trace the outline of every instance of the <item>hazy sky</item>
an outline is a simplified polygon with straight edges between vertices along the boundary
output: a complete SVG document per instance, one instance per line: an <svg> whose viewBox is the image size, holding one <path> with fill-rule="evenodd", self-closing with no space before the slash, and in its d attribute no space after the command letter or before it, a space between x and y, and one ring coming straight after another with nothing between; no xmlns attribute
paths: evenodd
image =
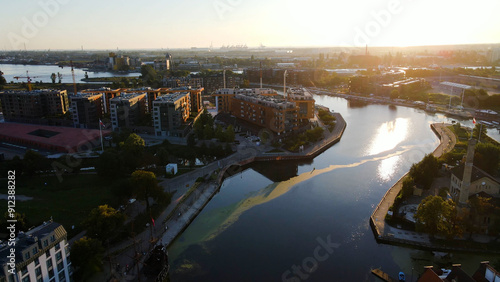
<svg viewBox="0 0 500 282"><path fill-rule="evenodd" d="M246 44L250 47L262 44L269 46L355 46L398 46L485 43L500 43L500 0L477 0L473 1L451 0L309 0L305 1L291 0L143 0L40 0L36 1L22 0L11 1L1 0L2 6L0 13L0 49L11 50L24 49L24 43L28 50L43 49L99 49L169 48L200 47Z"/></svg>

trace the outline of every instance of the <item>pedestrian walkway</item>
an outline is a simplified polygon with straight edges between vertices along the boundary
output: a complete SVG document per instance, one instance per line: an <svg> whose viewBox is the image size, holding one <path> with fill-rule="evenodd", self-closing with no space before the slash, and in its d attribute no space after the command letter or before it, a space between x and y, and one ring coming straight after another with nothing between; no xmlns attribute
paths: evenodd
<svg viewBox="0 0 500 282"><path fill-rule="evenodd" d="M98 279L108 278L112 275L122 281L136 281L146 255L157 244L170 245L175 239L190 224L203 208L217 192L224 178L226 170L234 165L240 166L258 160L265 160L269 158L268 152L271 148L264 146L258 146L251 142L245 142L239 146L237 152L223 159L215 161L204 166L170 179L165 179L158 184L166 191L172 193L172 202L155 220L155 226L147 229L134 237L117 244L107 250L104 257L111 257L111 261L106 262L110 265ZM325 139L300 153L286 152L271 155L274 160L285 160L289 158L312 158L340 140L346 127L345 121L340 114L335 113L337 121L336 126L332 132L325 130ZM210 180L215 172L216 180L202 183L185 199L183 198L199 177Z"/></svg>
<svg viewBox="0 0 500 282"><path fill-rule="evenodd" d="M382 241L402 243L425 246L431 244L429 235L425 233L411 232L390 226L385 221L385 217L398 194L402 188L402 184L408 173L407 173L392 186L386 193L378 205L370 218L370 223L377 239ZM437 123L431 125L432 130L437 134L440 139L440 145L434 150L433 155L437 158L450 151L453 149L456 143L456 139L455 134L447 127L451 124Z"/></svg>

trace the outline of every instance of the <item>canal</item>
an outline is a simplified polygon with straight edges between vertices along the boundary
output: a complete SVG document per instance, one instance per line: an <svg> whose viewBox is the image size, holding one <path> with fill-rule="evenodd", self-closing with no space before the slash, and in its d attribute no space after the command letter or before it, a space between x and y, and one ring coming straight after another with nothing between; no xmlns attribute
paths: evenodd
<svg viewBox="0 0 500 282"><path fill-rule="evenodd" d="M500 258L475 254L452 253L444 258L435 255L431 252L377 243L369 226L369 217L388 188L409 170L410 166L435 149L439 142L430 128L431 123L453 121L440 114L431 115L417 109L402 107L390 108L386 105L354 105L341 98L315 95L316 102L342 114L348 125L341 141L308 163L258 163L235 173L224 181L220 191L169 249L172 281L281 281L285 278L294 278L299 281L375 281L369 270L373 268L381 268L395 278L400 270L407 274L407 281L415 281L425 265L445 267L453 263L461 263L466 272L473 272L482 260L496 261Z"/></svg>

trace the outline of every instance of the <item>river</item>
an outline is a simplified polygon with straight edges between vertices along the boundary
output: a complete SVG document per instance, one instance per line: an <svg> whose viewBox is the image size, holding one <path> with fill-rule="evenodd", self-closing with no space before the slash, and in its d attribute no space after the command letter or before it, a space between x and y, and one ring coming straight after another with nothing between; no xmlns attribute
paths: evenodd
<svg viewBox="0 0 500 282"><path fill-rule="evenodd" d="M390 108L384 105L351 106L345 99L325 96L315 96L316 102L342 114L347 123L345 134L339 142L308 163L258 163L236 173L224 181L220 190L192 223L169 248L172 281L280 281L284 278L296 277L300 281L376 281L369 269L380 267L395 278L400 270L407 274L407 281L415 281L425 265L448 266L452 263L462 263L464 269L472 274L482 260L496 261L500 258L489 255L453 253L449 260L434 256L431 252L377 243L369 226L369 218L375 207L389 187L408 171L412 163L417 162L437 147L439 141L430 128L431 123L452 121L440 114L432 115L417 109L402 107Z"/></svg>
<svg viewBox="0 0 500 282"><path fill-rule="evenodd" d="M66 66L63 69L56 65L32 65L10 64L0 64L0 71L2 71L7 82L26 82L27 78L24 78L17 80L13 77L19 76L26 77L26 71L28 71L29 76L32 77L32 82L39 81L46 83L51 83L51 74L53 73L57 74L58 72L62 74L62 83L72 83L73 81L71 72L71 68ZM103 72L89 72L88 73L89 78L102 77L136 77L140 76L140 73L125 73ZM75 75L75 79L77 83L87 83L80 80L85 78L85 71L82 69L74 69Z"/></svg>

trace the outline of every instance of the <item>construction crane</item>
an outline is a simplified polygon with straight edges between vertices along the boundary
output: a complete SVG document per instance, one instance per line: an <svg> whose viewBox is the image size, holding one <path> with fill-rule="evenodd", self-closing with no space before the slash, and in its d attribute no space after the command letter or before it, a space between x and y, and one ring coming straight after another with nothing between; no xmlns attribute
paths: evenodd
<svg viewBox="0 0 500 282"><path fill-rule="evenodd" d="M15 76L14 78L17 80L25 78L27 79L28 90L31 91L32 91L31 79L33 78L37 78L40 76L29 76L29 74L27 70L26 72L26 76Z"/></svg>
<svg viewBox="0 0 500 282"><path fill-rule="evenodd" d="M70 60L71 70L73 82L74 92L75 97L77 94L77 88L76 83L74 70L72 60Z"/></svg>

